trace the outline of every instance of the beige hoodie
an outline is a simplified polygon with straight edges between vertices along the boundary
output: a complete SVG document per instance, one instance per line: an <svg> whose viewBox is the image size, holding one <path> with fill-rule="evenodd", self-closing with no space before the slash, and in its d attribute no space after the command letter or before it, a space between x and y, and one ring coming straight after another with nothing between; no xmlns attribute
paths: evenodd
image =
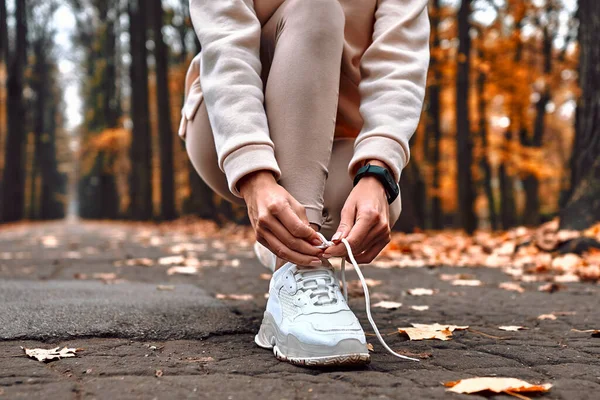
<svg viewBox="0 0 600 400"><path fill-rule="evenodd" d="M418 125L424 97L426 77L429 61L429 22L427 12L427 0L338 0L345 12L345 40L341 66L340 93L335 137L356 137L354 155L349 166L349 173L353 175L362 161L377 158L390 166L397 181L409 158L409 140ZM203 49L194 59L189 69L186 81L186 98L179 135L185 138L187 121L193 118L201 102L205 101L213 131L220 167L226 173L231 192L239 196L236 186L238 180L248 173L261 169L272 170L278 177L280 173L271 141L264 106L263 84L261 80L260 43L261 27L285 0L190 0L191 19Z"/></svg>

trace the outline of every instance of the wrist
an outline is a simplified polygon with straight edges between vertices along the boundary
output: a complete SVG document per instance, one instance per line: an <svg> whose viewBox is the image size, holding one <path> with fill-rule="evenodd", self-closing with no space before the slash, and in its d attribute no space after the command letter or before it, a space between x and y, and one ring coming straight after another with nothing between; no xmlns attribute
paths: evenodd
<svg viewBox="0 0 600 400"><path fill-rule="evenodd" d="M249 193L253 192L256 188L270 185L277 184L276 180L272 172L267 170L259 170L246 175L239 180L237 185L239 189L240 194L245 198Z"/></svg>

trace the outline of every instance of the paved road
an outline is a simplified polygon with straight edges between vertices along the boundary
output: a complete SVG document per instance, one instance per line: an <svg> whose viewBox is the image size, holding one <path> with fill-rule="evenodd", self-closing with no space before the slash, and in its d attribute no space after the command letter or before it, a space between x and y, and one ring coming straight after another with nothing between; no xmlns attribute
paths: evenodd
<svg viewBox="0 0 600 400"><path fill-rule="evenodd" d="M600 392L600 339L571 329L600 329L599 285L573 283L553 294L537 291L538 284L523 284L524 294L497 288L511 278L496 269L422 268L399 269L363 268L366 276L381 283L372 289L375 297L404 303L398 310L373 309L374 316L390 345L398 351L424 358L418 363L398 361L385 353L374 337L368 336L375 349L371 364L362 370L322 371L298 368L275 360L269 352L255 347L251 340L259 325L268 284L263 270L252 257L251 242L239 228L221 235L204 226L170 228L112 223L54 223L0 226L0 398L86 399L207 398L254 399L347 399L380 398L416 399L469 398L445 392L441 382L476 376L506 376L555 384L551 391L540 399L597 399ZM469 325L471 329L455 333L453 340L412 342L395 333L395 328L417 322ZM45 364L23 357L20 347L50 347L55 345L84 348L79 357ZM172 265L158 265L157 259L181 254L201 265L195 275L167 274ZM483 287L458 287L440 279L442 273L468 273L485 283ZM367 329L363 299L355 296L349 302ZM144 257L155 261L153 266L118 266L123 260ZM410 297L405 291L417 287L436 289L434 296ZM217 295L252 295L250 300L214 300ZM499 331L499 325L523 325L530 329L517 332ZM538 320L539 315L555 313L556 320ZM429 305L428 311L413 310L412 305Z"/></svg>

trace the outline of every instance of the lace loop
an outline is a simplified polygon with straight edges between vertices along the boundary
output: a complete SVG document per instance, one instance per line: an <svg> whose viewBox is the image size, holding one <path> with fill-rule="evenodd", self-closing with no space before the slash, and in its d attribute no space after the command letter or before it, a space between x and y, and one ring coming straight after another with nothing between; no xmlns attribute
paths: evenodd
<svg viewBox="0 0 600 400"><path fill-rule="evenodd" d="M381 345L391 354L399 358L419 362L419 359L409 357L398 354L390 348L384 340L377 327L371 315L369 290L364 277L355 259L349 242L344 237L341 241L345 246L352 265L354 269L359 277L365 297L365 301L367 317ZM341 268L341 274L345 301L348 302L348 295L345 274L345 258L342 257ZM327 248L334 245L333 241L328 241L321 233L317 232L323 243L319 248Z"/></svg>

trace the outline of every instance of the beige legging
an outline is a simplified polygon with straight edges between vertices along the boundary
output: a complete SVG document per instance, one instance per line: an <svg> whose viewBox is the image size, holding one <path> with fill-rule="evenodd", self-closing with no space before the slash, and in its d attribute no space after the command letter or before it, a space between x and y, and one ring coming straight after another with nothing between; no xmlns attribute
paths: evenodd
<svg viewBox="0 0 600 400"><path fill-rule="evenodd" d="M338 226L342 207L352 189L352 181L346 170L353 154L354 139L342 138L334 139L334 134L339 94L340 73L343 44L344 21L338 10L329 2L309 3L320 7L297 7L298 2L285 1L262 27L261 46L262 78L264 84L265 106L271 138L275 147L275 155L282 173L279 183L305 207L309 222L321 226L321 232L327 237L332 237ZM219 169L213 135L208 116L206 106L203 102L192 120L188 121L186 140L187 151L194 167L202 178L217 194L234 203L243 204L243 200L236 197L229 191L225 174ZM401 211L401 205L399 197L390 207L390 225L395 223ZM319 29L328 29L328 35L310 35ZM313 41L312 36L320 38Z"/></svg>

